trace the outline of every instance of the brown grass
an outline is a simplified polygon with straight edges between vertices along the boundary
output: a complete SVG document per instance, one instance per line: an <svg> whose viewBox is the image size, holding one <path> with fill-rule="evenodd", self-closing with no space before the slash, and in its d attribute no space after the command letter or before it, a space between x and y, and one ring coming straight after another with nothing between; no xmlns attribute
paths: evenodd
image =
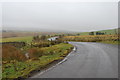
<svg viewBox="0 0 120 80"><path fill-rule="evenodd" d="M108 41L118 41L119 39L118 35L83 35L79 36L65 36L63 39L63 40L68 41L75 41L88 42L95 42Z"/></svg>
<svg viewBox="0 0 120 80"><path fill-rule="evenodd" d="M3 32L2 34L2 38L17 37L23 37L28 36L32 36L40 34L41 33L31 32Z"/></svg>
<svg viewBox="0 0 120 80"><path fill-rule="evenodd" d="M24 54L19 50L15 47L11 45L5 44L3 45L2 46L2 57L3 61L8 61L13 60L22 61L26 60L26 58Z"/></svg>
<svg viewBox="0 0 120 80"><path fill-rule="evenodd" d="M42 56L43 52L44 51L36 48L32 48L28 50L29 55L30 59L34 58L38 58Z"/></svg>

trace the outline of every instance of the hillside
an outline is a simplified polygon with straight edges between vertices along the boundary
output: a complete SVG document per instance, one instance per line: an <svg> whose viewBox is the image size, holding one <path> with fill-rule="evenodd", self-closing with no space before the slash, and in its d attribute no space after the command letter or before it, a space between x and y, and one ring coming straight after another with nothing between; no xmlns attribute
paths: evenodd
<svg viewBox="0 0 120 80"><path fill-rule="evenodd" d="M90 31L95 33L93 34L96 34L96 32L105 33L107 35L111 35L118 34L118 33L120 29L119 27L118 29L113 29L105 30L95 31ZM78 35L89 35L90 32L81 32L83 33L78 33Z"/></svg>

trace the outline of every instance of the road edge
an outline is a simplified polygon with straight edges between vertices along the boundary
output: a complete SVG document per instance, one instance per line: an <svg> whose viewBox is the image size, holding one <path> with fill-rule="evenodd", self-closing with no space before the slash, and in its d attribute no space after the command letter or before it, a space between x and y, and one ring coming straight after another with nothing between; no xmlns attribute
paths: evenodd
<svg viewBox="0 0 120 80"><path fill-rule="evenodd" d="M36 75L40 75L44 74L44 73L49 71L61 64L65 62L66 61L68 56L70 56L70 54L74 52L76 49L76 48L73 44L73 48L70 53L67 53L69 54L65 57L63 57L65 58L60 61L57 61L59 62L45 70L42 71L38 74ZM28 77L28 80L30 78L34 78L34 76L30 76L32 77Z"/></svg>

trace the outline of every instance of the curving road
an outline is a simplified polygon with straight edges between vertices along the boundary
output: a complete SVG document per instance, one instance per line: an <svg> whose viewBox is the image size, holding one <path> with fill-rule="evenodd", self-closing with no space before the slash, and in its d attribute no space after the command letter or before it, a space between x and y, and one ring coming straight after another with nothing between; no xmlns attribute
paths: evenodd
<svg viewBox="0 0 120 80"><path fill-rule="evenodd" d="M118 45L105 44L101 43L84 42L68 42L71 44L75 46L76 47L76 51L71 52L66 58L68 60L66 60L61 64L60 64L49 70L41 74L41 73L38 74L32 77L33 78L117 78L118 76Z"/></svg>

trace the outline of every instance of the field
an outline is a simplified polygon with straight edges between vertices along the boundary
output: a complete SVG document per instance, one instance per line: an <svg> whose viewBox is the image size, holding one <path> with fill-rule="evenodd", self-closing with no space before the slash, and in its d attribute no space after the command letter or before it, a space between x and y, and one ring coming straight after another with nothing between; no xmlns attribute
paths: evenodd
<svg viewBox="0 0 120 80"><path fill-rule="evenodd" d="M19 41L27 42L31 42L33 37L31 36L27 36L25 37L17 37L5 38L0 39L0 42L16 42L14 41L21 42Z"/></svg>
<svg viewBox="0 0 120 80"><path fill-rule="evenodd" d="M20 41L27 42L31 42L33 38L33 36L42 35L54 36L59 35L64 33L60 33L46 32L2 32L2 38L0 38L0 43L5 42L22 42Z"/></svg>
<svg viewBox="0 0 120 80"><path fill-rule="evenodd" d="M6 38L15 37L22 37L29 36L33 36L41 34L40 32L25 32L17 31L19 32L15 31L17 32L13 31L5 31L7 32L2 32L2 38Z"/></svg>
<svg viewBox="0 0 120 80"><path fill-rule="evenodd" d="M4 57L6 59L3 59L3 63L2 72L3 70L2 74L3 78L13 78L24 77L28 77L28 74L30 74L30 72L39 68L39 70L40 70L45 67L47 67L45 66L51 63L51 62L63 59L71 50L73 46L69 44L62 43L60 44L54 45L50 47L36 48L32 48L27 51L29 51L33 53L34 54L38 55L42 54L42 56L40 57L37 56L36 58L35 56L31 58L26 60L25 58L24 61L22 61L17 58L16 59L16 60L7 57L7 60L6 57ZM3 47L3 51L4 49L5 48L5 52L6 50L7 52L6 48L7 49L6 47L4 47ZM38 53L34 50L38 50L39 51ZM10 49L14 49L15 48L12 48ZM16 50L13 51L13 52L16 51ZM41 50L42 52L42 53L40 52ZM12 57L14 56L13 54ZM12 54L12 50L11 53ZM3 55L4 56L4 52ZM22 55L21 56L22 58Z"/></svg>
<svg viewBox="0 0 120 80"><path fill-rule="evenodd" d="M24 31L8 31L4 32L3 30L2 34L2 38L6 38L17 37L23 37L30 36L43 35L51 35L52 36L62 34L64 33L58 32L36 32L32 31L34 32L30 31L32 32L28 31L24 32L26 31L22 32Z"/></svg>

